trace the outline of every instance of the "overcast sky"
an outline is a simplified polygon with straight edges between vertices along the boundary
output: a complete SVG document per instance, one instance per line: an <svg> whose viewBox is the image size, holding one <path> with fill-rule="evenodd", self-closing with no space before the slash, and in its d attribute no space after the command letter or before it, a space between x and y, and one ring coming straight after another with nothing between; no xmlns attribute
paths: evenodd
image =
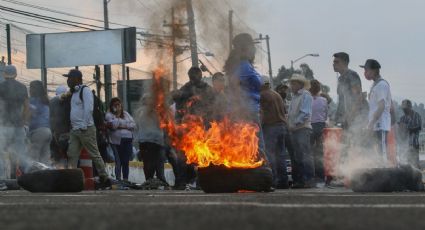
<svg viewBox="0 0 425 230"><path fill-rule="evenodd" d="M344 51L350 54L351 61L350 67L359 73L363 82L363 91L369 91L371 83L364 80L362 68L357 67L369 58L375 58L382 64L382 76L390 82L393 95L396 100L409 98L417 102L424 102L423 93L424 82L423 63L425 55L424 43L425 39L425 0L278 0L220 0L226 2L221 7L225 10L233 6L235 13L235 23L245 24L257 32L270 35L273 70L275 74L281 65L290 66L290 61L309 53L319 53L321 57L308 57L299 62L296 66L304 62L310 65L314 72L316 78L331 87L331 95L335 98L337 78L332 68L332 54L339 51ZM152 21L155 16L148 9L157 10L161 5L169 3L169 0L112 0L110 4L110 21L124 23L159 30L164 28L152 28ZM102 0L25 0L26 3L37 4L51 8L72 13L102 19ZM267 74L266 58L263 52L258 59L260 72ZM217 54L219 61L214 63L219 67L223 55ZM211 0L193 0L195 5L203 1L220 2ZM159 15L159 26L165 17ZM38 28L25 27L40 32L44 32ZM2 5L14 6L13 4L1 2ZM208 47L209 44L203 44L201 39L201 45ZM197 18L206 16L197 14ZM28 8L19 7L27 11ZM19 19L11 16L8 18ZM142 20L140 15L144 16Z"/></svg>

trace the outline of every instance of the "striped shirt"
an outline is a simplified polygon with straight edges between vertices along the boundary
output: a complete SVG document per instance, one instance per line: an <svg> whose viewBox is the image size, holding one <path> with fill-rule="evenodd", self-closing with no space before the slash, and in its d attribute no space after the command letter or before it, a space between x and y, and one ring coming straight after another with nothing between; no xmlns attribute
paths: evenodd
<svg viewBox="0 0 425 230"><path fill-rule="evenodd" d="M408 131L409 141L409 145L416 147L419 147L419 135L420 131L422 128L422 120L420 114L412 110L412 114L402 116L399 123L404 125L406 128L407 133Z"/></svg>

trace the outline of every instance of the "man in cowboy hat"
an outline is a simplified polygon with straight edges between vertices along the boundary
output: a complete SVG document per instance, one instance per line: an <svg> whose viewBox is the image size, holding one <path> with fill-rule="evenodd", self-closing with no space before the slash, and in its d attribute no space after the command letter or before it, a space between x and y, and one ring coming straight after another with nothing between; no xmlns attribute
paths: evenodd
<svg viewBox="0 0 425 230"><path fill-rule="evenodd" d="M312 104L312 97L310 93L307 89L309 88L309 82L303 75L297 74L293 74L290 80L290 85L293 95L289 108L288 117L288 124L291 134L294 151L291 157L294 183L293 188L308 188L312 186L311 181L314 176L314 165L310 147L310 137L312 128L311 124Z"/></svg>
<svg viewBox="0 0 425 230"><path fill-rule="evenodd" d="M382 78L380 74L380 70L381 66L379 62L373 59L368 59L364 65L359 66L364 69L364 75L367 80L373 81L373 84L369 94L369 108L368 123L367 128L370 130L375 132L375 143L378 148L378 152L385 162L387 158L387 135L391 128L391 114L390 112L392 100L391 97L390 86L388 82Z"/></svg>

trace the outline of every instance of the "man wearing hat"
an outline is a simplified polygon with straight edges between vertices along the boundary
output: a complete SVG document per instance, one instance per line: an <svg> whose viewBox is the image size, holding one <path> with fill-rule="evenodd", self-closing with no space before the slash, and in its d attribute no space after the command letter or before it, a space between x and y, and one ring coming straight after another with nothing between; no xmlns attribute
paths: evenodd
<svg viewBox="0 0 425 230"><path fill-rule="evenodd" d="M26 135L24 126L30 118L28 93L26 86L16 80L17 74L17 70L15 66L11 65L6 65L3 70L3 76L5 80L0 85L0 121L2 126L0 129L0 161L4 159L6 152L11 153L12 162L24 156L27 152L26 145ZM21 165L25 171L26 165ZM12 175L14 175L14 170L12 166ZM0 175L0 179L3 179L1 177L6 175ZM3 166L0 162L0 169ZM20 164L24 164L23 160ZM1 169L2 173L5 171Z"/></svg>
<svg viewBox="0 0 425 230"><path fill-rule="evenodd" d="M392 101L391 97L390 86L388 82L381 77L380 72L381 64L380 66L379 62L373 59L368 59L364 65L359 66L364 69L364 75L367 80L373 81L373 84L370 90L369 97L369 108L368 123L367 128L375 133L375 144L378 148L378 152L385 162L387 158L387 135L391 128L391 116L390 112Z"/></svg>
<svg viewBox="0 0 425 230"><path fill-rule="evenodd" d="M419 141L419 134L422 128L422 123L421 116L417 112L412 109L412 103L409 99L404 99L401 106L403 110L404 114L400 119L399 124L399 128L401 136L403 149L408 149L404 155L403 153L405 159L407 163L419 169L419 150L420 146Z"/></svg>
<svg viewBox="0 0 425 230"><path fill-rule="evenodd" d="M271 167L273 175L273 187L280 189L289 189L286 167L285 152L285 140L288 133L284 104L282 97L270 87L270 78L266 76L262 76L263 84L260 95L261 123L265 145L265 151Z"/></svg>
<svg viewBox="0 0 425 230"><path fill-rule="evenodd" d="M96 136L96 129L93 117L94 97L89 87L83 85L82 78L82 73L76 69L71 69L68 74L64 74L63 76L67 77L67 83L72 93L71 102L70 120L71 122L70 141L68 149L68 167L73 168L77 168L79 158L81 149L85 148L89 154L98 173L100 178L100 183L99 188L107 188L111 186L111 182L107 175L105 168L105 165L102 159L98 148Z"/></svg>
<svg viewBox="0 0 425 230"><path fill-rule="evenodd" d="M293 147L294 151L293 156L291 156L294 183L293 188L308 188L313 186L312 181L314 174L314 165L313 158L310 147L310 137L312 130L311 122L312 108L312 97L310 93L307 89L309 88L309 82L303 75L297 74L293 74L290 80L290 85L293 95L289 108L288 117L288 126L291 133Z"/></svg>

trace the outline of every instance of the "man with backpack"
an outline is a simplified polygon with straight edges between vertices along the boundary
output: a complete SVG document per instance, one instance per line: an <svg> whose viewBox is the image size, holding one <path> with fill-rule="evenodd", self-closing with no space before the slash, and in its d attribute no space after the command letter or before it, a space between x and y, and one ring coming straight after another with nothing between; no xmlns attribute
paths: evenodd
<svg viewBox="0 0 425 230"><path fill-rule="evenodd" d="M98 147L96 137L96 129L93 112L94 108L94 97L89 87L82 84L82 73L76 69L71 69L68 74L62 75L68 78L67 83L72 93L71 102L70 120L71 120L70 142L68 150L68 168L76 168L78 163L81 149L85 148L89 154L99 175L100 181L99 188L106 188L111 187L111 182L107 175L104 162L101 157Z"/></svg>

